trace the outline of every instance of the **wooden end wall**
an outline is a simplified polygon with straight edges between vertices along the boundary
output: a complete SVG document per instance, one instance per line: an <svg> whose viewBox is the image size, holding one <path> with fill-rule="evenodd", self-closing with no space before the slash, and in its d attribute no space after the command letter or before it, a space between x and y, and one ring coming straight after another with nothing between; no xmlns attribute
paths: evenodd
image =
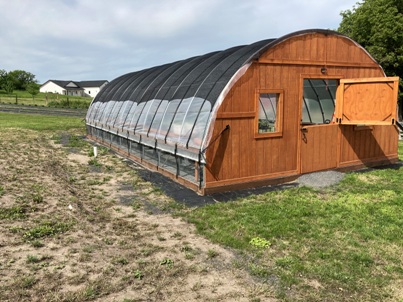
<svg viewBox="0 0 403 302"><path fill-rule="evenodd" d="M216 137L229 124L231 129L225 132L207 151L206 184L206 191L223 186L232 186L237 183L256 182L263 180L301 174L301 124L301 104L304 78L326 78L333 79L375 77L384 77L383 70L361 47L349 39L338 35L326 35L319 33L310 33L289 38L266 51L259 59L255 61L229 92L218 112L212 137ZM395 126L374 126L366 130L356 129L354 125L341 126L334 137L327 137L325 141L318 142L317 149L322 144L330 144L337 148L337 166L356 164L375 159L397 158L397 131ZM257 138L255 132L257 105L257 94L260 89L277 90L283 92L282 135L277 137ZM325 74L321 69L326 68Z"/></svg>

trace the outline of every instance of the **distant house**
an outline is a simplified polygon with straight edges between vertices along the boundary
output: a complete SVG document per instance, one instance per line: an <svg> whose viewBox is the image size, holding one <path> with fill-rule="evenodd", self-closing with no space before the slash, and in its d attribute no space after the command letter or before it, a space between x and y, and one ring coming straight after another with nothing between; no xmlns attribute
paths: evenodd
<svg viewBox="0 0 403 302"><path fill-rule="evenodd" d="M108 80L86 81L71 81L53 80L49 80L40 86L40 92L56 93L58 94L76 96L91 97L95 97L100 90L106 85L108 84Z"/></svg>

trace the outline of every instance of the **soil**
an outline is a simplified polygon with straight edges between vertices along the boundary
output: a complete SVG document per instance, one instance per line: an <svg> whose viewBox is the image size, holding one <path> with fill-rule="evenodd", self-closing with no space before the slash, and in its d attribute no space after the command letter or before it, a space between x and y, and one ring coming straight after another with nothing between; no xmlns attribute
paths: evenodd
<svg viewBox="0 0 403 302"><path fill-rule="evenodd" d="M191 209L180 205L140 176L133 167L115 155L101 149L97 158L91 156L92 145L79 139L78 145L72 144L71 136L81 136L83 133L62 133L40 132L17 129L8 129L0 133L0 301L261 301L275 301L273 287L253 278L245 271L236 265L237 255L232 251L210 242L197 234L194 227L175 214L178 206L182 212Z"/></svg>

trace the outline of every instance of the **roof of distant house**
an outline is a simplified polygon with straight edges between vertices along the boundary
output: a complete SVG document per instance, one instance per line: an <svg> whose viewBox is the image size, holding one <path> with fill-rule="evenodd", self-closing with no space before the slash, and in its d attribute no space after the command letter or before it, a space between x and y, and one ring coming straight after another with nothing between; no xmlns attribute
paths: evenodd
<svg viewBox="0 0 403 302"><path fill-rule="evenodd" d="M61 87L67 89L83 89L87 87L100 87L106 83L108 83L108 81L106 80L102 80L82 81L74 81L56 80L49 80L40 86L43 86L49 82L52 82ZM71 83L72 83L76 85L76 87L71 87L67 86Z"/></svg>

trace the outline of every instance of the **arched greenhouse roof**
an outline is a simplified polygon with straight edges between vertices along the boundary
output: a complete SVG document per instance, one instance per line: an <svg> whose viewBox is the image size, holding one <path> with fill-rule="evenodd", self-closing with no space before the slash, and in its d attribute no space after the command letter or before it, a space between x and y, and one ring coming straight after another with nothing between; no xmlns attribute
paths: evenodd
<svg viewBox="0 0 403 302"><path fill-rule="evenodd" d="M234 81L245 72L250 63L271 47L290 37L311 32L318 32L330 34L339 34L328 30L311 30L297 32L278 39L270 39L257 42L249 45L239 46L191 58L122 75L109 83L94 99L87 114L87 124L108 131L127 136L131 134L136 142L141 141L161 149L168 149L169 146L181 149L198 150L203 150L208 144L211 134L209 127L213 122L219 106Z"/></svg>

